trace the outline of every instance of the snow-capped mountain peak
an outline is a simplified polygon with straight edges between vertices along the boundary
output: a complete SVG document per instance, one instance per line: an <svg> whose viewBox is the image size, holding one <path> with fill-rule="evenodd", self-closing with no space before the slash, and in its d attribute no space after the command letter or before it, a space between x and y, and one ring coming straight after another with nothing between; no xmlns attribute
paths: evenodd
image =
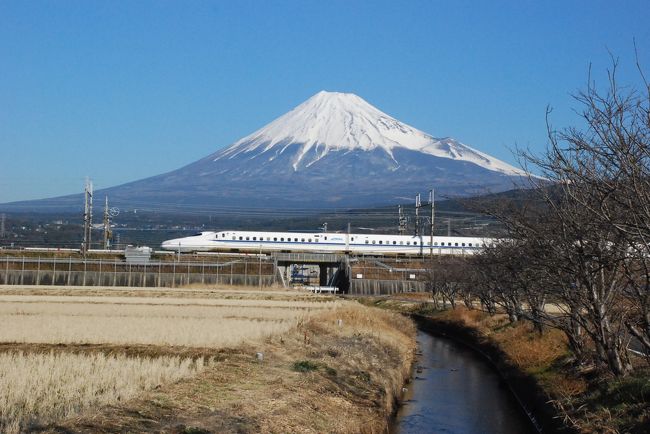
<svg viewBox="0 0 650 434"><path fill-rule="evenodd" d="M176 210L187 205L216 210L239 209L243 206L267 210L363 208L404 203L404 198L435 188L437 196L464 197L518 188L525 179L522 172L503 162L450 138L439 139L401 122L374 107L358 96L348 93L321 92L259 130L226 148L170 172L132 182L105 190L115 205L132 207L152 206L155 210L167 203ZM52 199L47 206L58 204L74 209L80 203L78 195Z"/></svg>
<svg viewBox="0 0 650 434"><path fill-rule="evenodd" d="M395 149L405 149L443 158L466 161L508 175L520 175L524 173L508 164L450 138L436 138L404 123L379 110L355 94L321 91L290 111L248 136L241 139L222 151L214 155L214 160L228 159L245 154L253 158L271 151L272 155L279 155L291 147L292 151L297 148L295 154L291 156L291 163L295 171L310 166L330 153L338 151L364 151L383 150L398 165L393 153Z"/></svg>

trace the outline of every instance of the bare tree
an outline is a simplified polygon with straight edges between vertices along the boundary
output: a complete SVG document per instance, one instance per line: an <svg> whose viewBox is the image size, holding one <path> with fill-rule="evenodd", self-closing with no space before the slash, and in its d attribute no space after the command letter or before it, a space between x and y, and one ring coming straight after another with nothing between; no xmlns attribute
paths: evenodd
<svg viewBox="0 0 650 434"><path fill-rule="evenodd" d="M629 332L650 352L650 214L650 88L639 66L645 87L641 92L623 88L617 84L617 61L613 60L605 91L599 90L590 79L587 89L574 97L583 109L580 114L586 125L584 129L570 128L555 132L549 124L549 148L543 157L534 157L527 153L522 154L524 160L542 169L545 175L559 185L567 200L574 204L597 231L599 240L604 243L603 250L610 252L617 250L618 257L615 268L618 303L626 307L620 309L621 319ZM592 245L598 242L592 239Z"/></svg>
<svg viewBox="0 0 650 434"><path fill-rule="evenodd" d="M469 296L467 288L470 287L471 275L468 260L463 257L446 257L444 260L432 262L428 268L425 279L428 290L431 292L434 300L434 306L438 309L445 309L448 305L453 308L457 307L458 300L461 299L470 307L473 296ZM438 301L442 299L442 306Z"/></svg>

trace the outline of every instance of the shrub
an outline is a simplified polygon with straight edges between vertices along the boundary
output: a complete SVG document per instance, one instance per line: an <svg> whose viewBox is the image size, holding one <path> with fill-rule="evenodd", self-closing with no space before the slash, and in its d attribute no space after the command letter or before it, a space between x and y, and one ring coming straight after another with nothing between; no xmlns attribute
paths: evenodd
<svg viewBox="0 0 650 434"><path fill-rule="evenodd" d="M317 370L319 368L318 364L307 360L304 360L300 361L295 361L292 367L294 371L301 372L308 372Z"/></svg>

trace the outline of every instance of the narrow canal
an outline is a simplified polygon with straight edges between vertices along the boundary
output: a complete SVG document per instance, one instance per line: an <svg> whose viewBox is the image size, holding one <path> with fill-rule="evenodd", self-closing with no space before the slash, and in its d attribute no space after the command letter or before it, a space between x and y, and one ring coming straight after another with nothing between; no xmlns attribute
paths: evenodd
<svg viewBox="0 0 650 434"><path fill-rule="evenodd" d="M414 373L414 380L408 385L403 404L398 411L390 432L394 434L421 433L491 434L531 434L536 432L528 418L508 388L489 364L472 350L447 339L434 336L426 332L418 331L419 355L416 362L417 369Z"/></svg>

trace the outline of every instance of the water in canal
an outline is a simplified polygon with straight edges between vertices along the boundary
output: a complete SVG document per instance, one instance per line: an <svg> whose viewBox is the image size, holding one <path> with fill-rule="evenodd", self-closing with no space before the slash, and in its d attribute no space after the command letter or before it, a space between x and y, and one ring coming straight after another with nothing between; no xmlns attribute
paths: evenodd
<svg viewBox="0 0 650 434"><path fill-rule="evenodd" d="M488 363L473 351L450 340L434 336L422 331L418 331L419 355L416 362L419 367L414 374L414 380L408 385L403 404L398 411L391 430L392 434L421 433L496 434L529 434L536 433L531 423L507 387Z"/></svg>

